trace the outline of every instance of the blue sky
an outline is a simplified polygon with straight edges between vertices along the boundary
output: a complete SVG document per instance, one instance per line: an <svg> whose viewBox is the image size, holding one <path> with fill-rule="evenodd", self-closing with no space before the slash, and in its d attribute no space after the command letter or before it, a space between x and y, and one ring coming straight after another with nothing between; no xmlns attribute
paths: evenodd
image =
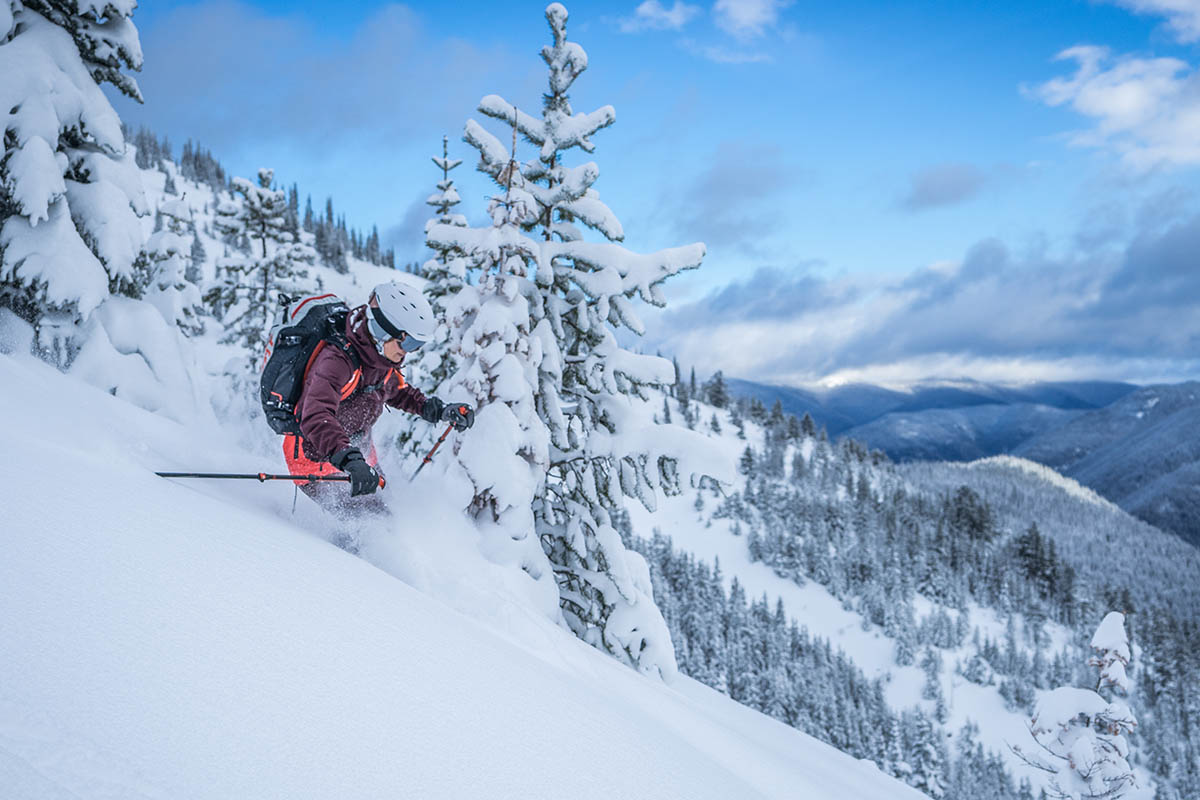
<svg viewBox="0 0 1200 800"><path fill-rule="evenodd" d="M710 371L780 382L867 380L901 382L919 378L1180 380L1200 377L1200 274L1189 254L1200 251L1200 78L1200 3L1183 0L977 4L937 2L820 4L750 0L689 2L569 2L568 36L588 50L590 66L571 89L576 112L615 105L618 123L595 137L599 192L625 225L627 246L640 252L700 240L709 246L705 266L668 284L669 310L649 314L648 344ZM443 133L465 163L455 172L468 216L482 218L487 190L460 135L481 97L495 92L536 114L546 74L538 53L549 37L541 2L425 4L212 1L196 3L149 2L135 14L146 58L140 81L147 103L115 102L125 121L205 143L237 175L268 165L320 202L330 194L355 225L377 225L402 259L423 260L421 233Z"/></svg>

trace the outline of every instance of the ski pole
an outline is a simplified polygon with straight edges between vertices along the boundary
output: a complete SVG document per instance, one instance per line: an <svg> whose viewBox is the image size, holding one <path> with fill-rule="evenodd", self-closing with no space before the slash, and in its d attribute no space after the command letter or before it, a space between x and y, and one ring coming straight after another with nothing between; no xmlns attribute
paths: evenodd
<svg viewBox="0 0 1200 800"><path fill-rule="evenodd" d="M454 426L452 422L442 434L410 478L410 482L413 481L423 468L427 464L431 461L434 454L450 433Z"/></svg>
<svg viewBox="0 0 1200 800"><path fill-rule="evenodd" d="M242 474L155 472L157 476L168 478L228 479L253 479L263 482L270 480L286 480L310 482L323 481L331 481L348 482L352 479L347 475L282 475L262 473ZM387 484L385 480L381 475L378 482L381 488Z"/></svg>
<svg viewBox="0 0 1200 800"><path fill-rule="evenodd" d="M349 481L350 477L346 475L280 475L263 473L243 474L208 473L156 472L159 477L172 478L227 479L254 479L263 482L270 480L332 481Z"/></svg>

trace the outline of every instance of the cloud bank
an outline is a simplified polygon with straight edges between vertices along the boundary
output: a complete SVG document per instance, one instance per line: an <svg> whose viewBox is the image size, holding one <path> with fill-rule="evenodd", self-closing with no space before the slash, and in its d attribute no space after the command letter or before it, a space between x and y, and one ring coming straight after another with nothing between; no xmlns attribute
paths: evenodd
<svg viewBox="0 0 1200 800"><path fill-rule="evenodd" d="M683 362L745 378L788 384L855 380L903 382L932 377L966 377L1004 381L1072 379L1177 380L1200 375L1200 270L1195 269L1195 253L1200 252L1199 215L1142 231L1125 246L1055 257L1041 250L1017 254L995 238L979 242L956 264L924 269L899 278L824 277L803 267L791 270L766 269L698 300L652 319L646 349L673 353Z"/></svg>

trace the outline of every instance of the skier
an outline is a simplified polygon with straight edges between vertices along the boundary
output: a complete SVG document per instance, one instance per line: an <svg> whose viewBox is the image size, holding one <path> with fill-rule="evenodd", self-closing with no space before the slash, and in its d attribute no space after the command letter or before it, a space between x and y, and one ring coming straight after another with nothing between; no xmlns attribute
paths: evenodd
<svg viewBox="0 0 1200 800"><path fill-rule="evenodd" d="M352 309L346 318L345 339L359 363L339 347L325 347L317 352L306 372L296 414L299 419L300 435L288 434L282 445L291 475L332 474L340 470L350 475L349 492L344 482L297 482L304 493L330 512L345 519L363 512L386 512L386 506L375 493L380 484L376 453L370 430L387 405L422 417L430 423L447 422L460 432L472 427L475 411L467 404L449 405L406 384L400 368L407 353L417 350L434 334L434 312L419 290L396 281L375 286L367 304Z"/></svg>

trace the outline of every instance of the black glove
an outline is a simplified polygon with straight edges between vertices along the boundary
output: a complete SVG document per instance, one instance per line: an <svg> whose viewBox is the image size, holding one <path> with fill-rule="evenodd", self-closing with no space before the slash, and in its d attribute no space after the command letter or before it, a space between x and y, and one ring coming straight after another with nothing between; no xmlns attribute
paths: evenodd
<svg viewBox="0 0 1200 800"><path fill-rule="evenodd" d="M330 463L350 476L351 496L374 493L377 489L379 484L378 476L374 469L366 462L360 450L354 447L348 447L333 454L330 459Z"/></svg>
<svg viewBox="0 0 1200 800"><path fill-rule="evenodd" d="M441 419L452 424L457 432L465 431L473 425L475 414L471 406L464 404L451 404L445 406L441 412Z"/></svg>
<svg viewBox="0 0 1200 800"><path fill-rule="evenodd" d="M435 423L441 419L445 404L439 399L435 397L427 397L421 411L421 417L431 424Z"/></svg>

